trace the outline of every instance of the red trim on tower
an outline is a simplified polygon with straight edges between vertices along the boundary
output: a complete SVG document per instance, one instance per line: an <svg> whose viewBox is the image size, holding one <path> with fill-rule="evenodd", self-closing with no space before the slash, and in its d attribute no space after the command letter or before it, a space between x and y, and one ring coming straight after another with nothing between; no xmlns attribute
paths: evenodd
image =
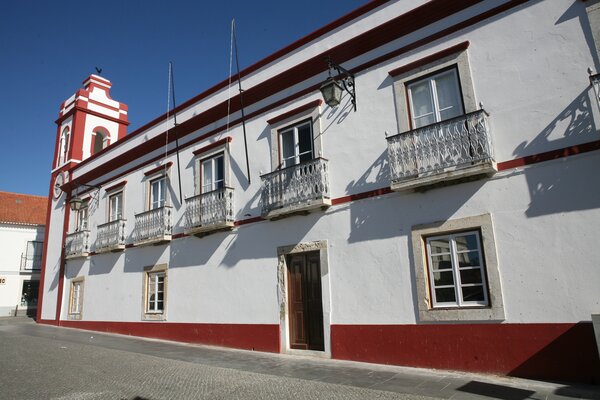
<svg viewBox="0 0 600 400"><path fill-rule="evenodd" d="M121 188L127 184L127 180L125 180L111 186L104 189L106 193L114 190L117 189Z"/></svg>
<svg viewBox="0 0 600 400"><path fill-rule="evenodd" d="M470 42L469 41L465 41L458 44L438 52L432 54L400 67L388 72L389 76L395 77L402 74L423 66L435 61L459 52L466 50L469 46Z"/></svg>
<svg viewBox="0 0 600 400"><path fill-rule="evenodd" d="M435 324L413 325L331 325L332 358L383 364L391 364L415 367L490 373L540 379L576 381L589 383L600 382L600 361L595 346L595 339L592 324L588 322L577 323L503 324Z"/></svg>
<svg viewBox="0 0 600 400"><path fill-rule="evenodd" d="M198 155L204 153L213 149L224 145L231 142L233 137L229 136L227 137L207 145L203 147L193 151L193 155Z"/></svg>
<svg viewBox="0 0 600 400"><path fill-rule="evenodd" d="M57 295L57 299L56 314L55 319L60 326L60 316L62 307L65 269L66 266L65 251L66 236L68 231L70 216L70 211L68 207L65 207L64 215L63 228L61 239L61 253L60 258L59 277ZM71 197L70 191L66 195L65 205L68 205L70 201Z"/></svg>
<svg viewBox="0 0 600 400"><path fill-rule="evenodd" d="M146 176L149 176L159 172L165 169L169 169L172 165L173 163L169 161L165 164L154 168L150 170L144 172L145 177Z"/></svg>
<svg viewBox="0 0 600 400"><path fill-rule="evenodd" d="M272 125L299 114L309 110L314 109L320 106L324 100L318 99L287 112L266 121L270 125Z"/></svg>
<svg viewBox="0 0 600 400"><path fill-rule="evenodd" d="M120 111L120 109L101 102L95 100L90 98L88 98L88 103L90 103L101 106L113 111L118 112Z"/></svg>
<svg viewBox="0 0 600 400"><path fill-rule="evenodd" d="M280 352L280 344L279 325L261 324L228 324L206 323L180 323L132 322L76 321L61 321L62 326L95 331L105 332L175 341L210 345L268 352Z"/></svg>
<svg viewBox="0 0 600 400"><path fill-rule="evenodd" d="M71 138L70 142L71 147L69 150L69 155L68 159L70 160L74 159L79 160L83 160L83 154L84 132L87 115L84 113L73 113L73 121L71 127Z"/></svg>

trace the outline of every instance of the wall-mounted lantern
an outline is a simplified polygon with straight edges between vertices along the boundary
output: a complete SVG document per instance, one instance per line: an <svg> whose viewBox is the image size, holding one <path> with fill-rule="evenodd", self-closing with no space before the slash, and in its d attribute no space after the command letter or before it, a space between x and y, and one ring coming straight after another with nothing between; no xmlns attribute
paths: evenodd
<svg viewBox="0 0 600 400"><path fill-rule="evenodd" d="M356 103L356 98L355 79L353 74L344 68L332 61L330 57L327 58L329 78L319 87L326 104L333 108L339 105L344 90L350 95L355 112L357 108ZM335 79L332 75L332 69L338 73Z"/></svg>
<svg viewBox="0 0 600 400"><path fill-rule="evenodd" d="M74 195L69 202L70 209L75 212L80 210L85 202L84 202L82 198L77 195ZM98 190L101 188L98 186L83 184L81 184L77 186L77 188L81 186L82 186Z"/></svg>

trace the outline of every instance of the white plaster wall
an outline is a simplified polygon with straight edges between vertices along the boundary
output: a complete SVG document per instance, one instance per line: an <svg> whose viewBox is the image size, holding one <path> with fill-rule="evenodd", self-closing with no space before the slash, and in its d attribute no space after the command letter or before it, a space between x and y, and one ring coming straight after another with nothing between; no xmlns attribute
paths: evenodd
<svg viewBox="0 0 600 400"><path fill-rule="evenodd" d="M169 263L167 320L181 322L278 323L276 247L314 240L329 240L332 323L414 323L416 319L414 276L409 236L412 225L489 213L493 218L507 322L574 322L586 319L599 308L597 294L600 278L591 250L596 242L599 214L599 195L594 172L600 157L592 153L496 174L494 178L411 194L394 194L332 207L326 212L242 226L230 233L219 233L200 239L193 237L174 240L170 245L128 249L120 254L106 254L68 262L67 278L85 275L84 319L134 321L142 319L142 267L160 263ZM320 107L324 157L330 162L331 195L335 198L389 186L385 132L397 133L392 81L387 72L466 40L471 42L468 52L476 97L489 113L498 162L599 139L599 132L592 115L586 68L594 62L585 28L585 10L582 2L558 1L531 2L357 74L358 111L352 112L346 98L338 108ZM260 173L270 172L270 127L265 121L320 97L316 92L246 122L252 184L247 181L242 131L240 126L180 151L183 197L194 195L193 151L230 134L234 138L231 144L231 184L235 189L236 220L259 216ZM120 178L116 175L165 152L161 148L97 180L107 186L125 179L125 213L130 243L135 213L146 210L146 181L143 172L161 164L155 161ZM355 66L419 38L427 36L500 2L487 2L348 62L347 67ZM78 176L163 131L160 124L75 171ZM183 209L178 193L176 157L172 156L161 162L172 161L170 192L175 234L183 232ZM97 225L106 222L107 194L100 189L90 210L91 244L96 239ZM301 48L296 55L247 78L247 88L261 76L289 67L290 59L311 53ZM178 116L181 121L224 100L219 92ZM249 113L289 94L284 91L247 108ZM212 124L180 140L183 145L219 125ZM324 79L318 76L298 85L298 89ZM394 2L390 7L403 7L410 2ZM68 281L63 296L68 299Z"/></svg>
<svg viewBox="0 0 600 400"><path fill-rule="evenodd" d="M40 274L28 272L20 273L21 261L21 256L26 253L27 245L27 241L43 241L44 237L44 227L27 225L0 223L0 278L5 278L5 283L0 285L0 316L8 315L10 311L14 310L16 305L20 304L22 285L23 280L27 280L36 277Z"/></svg>
<svg viewBox="0 0 600 400"><path fill-rule="evenodd" d="M64 220L65 200L66 196L63 192L58 200L53 199L51 205L51 212L49 224L46 228L48 230L47 239L48 243L44 268L45 272L43 284L43 293L41 316L42 319L55 319L57 303L60 265L60 261L62 249L62 236Z"/></svg>

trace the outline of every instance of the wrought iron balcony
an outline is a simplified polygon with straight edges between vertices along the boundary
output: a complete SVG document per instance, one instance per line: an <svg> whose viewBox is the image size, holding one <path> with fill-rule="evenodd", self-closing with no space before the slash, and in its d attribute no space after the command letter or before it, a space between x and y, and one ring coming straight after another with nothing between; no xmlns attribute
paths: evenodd
<svg viewBox="0 0 600 400"><path fill-rule="evenodd" d="M125 247L125 232L126 220L122 219L118 219L98 226L98 229L95 247L96 246L96 253L107 252L111 252L123 250Z"/></svg>
<svg viewBox="0 0 600 400"><path fill-rule="evenodd" d="M261 176L262 182L262 191L261 196L263 217L272 219L287 214L308 211L319 208L327 207L331 205L328 171L328 160L320 157L312 160L266 174Z"/></svg>
<svg viewBox="0 0 600 400"><path fill-rule="evenodd" d="M172 227L171 224L171 206L165 206L140 213L135 215L134 242L137 246L144 245L157 244L171 240Z"/></svg>
<svg viewBox="0 0 600 400"><path fill-rule="evenodd" d="M87 257L89 254L89 238L90 232L87 230L82 230L73 233L67 234L65 242L65 257L69 259L81 257Z"/></svg>
<svg viewBox="0 0 600 400"><path fill-rule="evenodd" d="M185 217L185 232L189 234L194 234L216 230L227 229L231 229L234 225L233 200L234 188L225 187L213 191L194 196L185 200L186 204Z"/></svg>
<svg viewBox="0 0 600 400"><path fill-rule="evenodd" d="M39 255L24 255L24 253L21 257L21 263L20 270L23 271L39 271L41 268L41 262L42 258L41 254Z"/></svg>
<svg viewBox="0 0 600 400"><path fill-rule="evenodd" d="M451 119L392 136L387 138L392 190L403 190L471 176L493 173L497 171L493 153L492 140L486 113L483 109Z"/></svg>

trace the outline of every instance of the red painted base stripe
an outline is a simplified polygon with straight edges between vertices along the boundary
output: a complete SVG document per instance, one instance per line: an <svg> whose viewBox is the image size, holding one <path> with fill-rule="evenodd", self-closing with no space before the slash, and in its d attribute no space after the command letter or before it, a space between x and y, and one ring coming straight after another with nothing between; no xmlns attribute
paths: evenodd
<svg viewBox="0 0 600 400"><path fill-rule="evenodd" d="M498 171L520 167L537 163L566 157L593 151L600 149L600 139L599 141L595 141L568 147L531 155L516 159L501 162L497 164Z"/></svg>
<svg viewBox="0 0 600 400"><path fill-rule="evenodd" d="M61 321L59 325L80 329L167 340L183 342L269 352L279 352L279 325L255 324L211 324L189 323L145 322L121 322L99 321Z"/></svg>
<svg viewBox="0 0 600 400"><path fill-rule="evenodd" d="M558 324L477 324L393 325L333 325L331 329L332 357L338 359L416 367L491 373L529 378L594 383L600 383L600 362L591 323L562 323Z"/></svg>

